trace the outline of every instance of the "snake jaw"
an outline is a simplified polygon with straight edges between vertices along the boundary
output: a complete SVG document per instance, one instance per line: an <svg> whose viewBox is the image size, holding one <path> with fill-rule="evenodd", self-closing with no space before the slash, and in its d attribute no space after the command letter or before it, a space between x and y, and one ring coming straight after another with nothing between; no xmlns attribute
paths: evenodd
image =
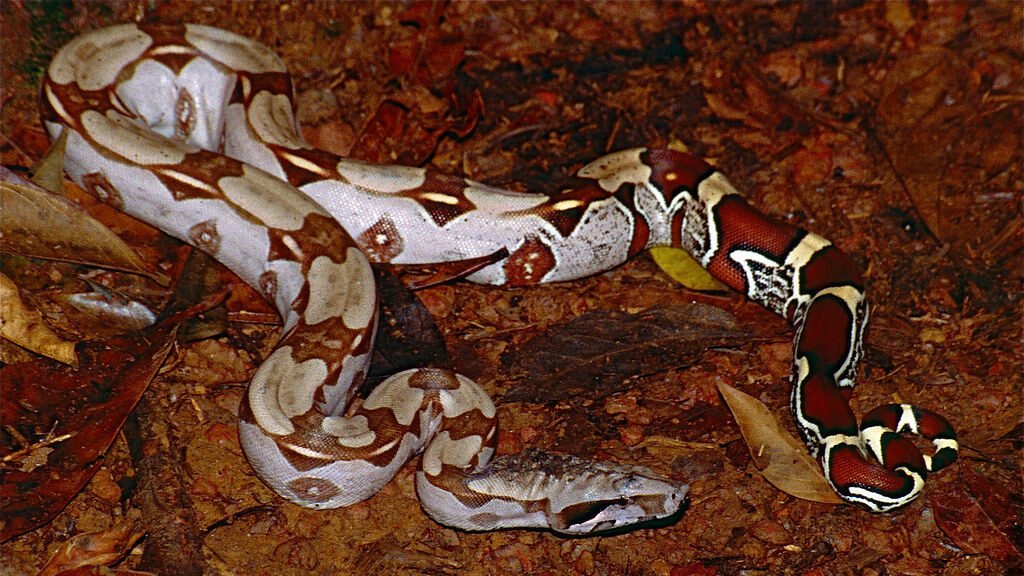
<svg viewBox="0 0 1024 576"><path fill-rule="evenodd" d="M598 480L607 480L607 478L592 477L585 492L586 498L555 511L549 511L548 515L552 530L566 535L582 535L610 531L665 518L674 515L684 503L689 486L657 475L645 469L636 468L620 481L613 482L606 488L596 485ZM592 493L607 490L610 495L618 494L619 496L596 500ZM621 484L629 484L628 488L622 488Z"/></svg>
<svg viewBox="0 0 1024 576"><path fill-rule="evenodd" d="M466 475L463 482L469 493L488 496L491 502L466 515L475 524L455 526L463 529L478 530L513 527L541 528L568 535L582 535L624 528L672 516L682 507L689 488L687 484L669 479L643 467L591 461L568 455L550 453L531 449L518 454L497 457L485 471Z"/></svg>

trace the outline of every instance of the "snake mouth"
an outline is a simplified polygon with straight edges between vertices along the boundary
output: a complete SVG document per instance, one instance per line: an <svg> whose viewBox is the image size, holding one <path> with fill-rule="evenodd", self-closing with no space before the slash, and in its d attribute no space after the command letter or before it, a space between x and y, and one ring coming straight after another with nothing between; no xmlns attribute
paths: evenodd
<svg viewBox="0 0 1024 576"><path fill-rule="evenodd" d="M603 500L582 502L565 507L560 511L551 515L552 529L563 534L572 535L584 535L598 532L605 533L622 530L644 528L656 522L660 523L666 520L670 523L680 516L685 503L688 486L682 485L676 490L661 494L626 496Z"/></svg>

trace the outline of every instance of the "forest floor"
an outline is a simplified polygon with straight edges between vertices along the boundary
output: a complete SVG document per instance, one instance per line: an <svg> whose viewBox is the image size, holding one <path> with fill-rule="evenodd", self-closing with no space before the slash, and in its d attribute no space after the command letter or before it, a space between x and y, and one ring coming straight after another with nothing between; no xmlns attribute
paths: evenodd
<svg viewBox="0 0 1024 576"><path fill-rule="evenodd" d="M1024 537L1022 491L1022 169L1022 8L1020 2L556 2L208 2L76 0L2 3L2 161L16 171L34 165L49 144L37 118L38 81L55 50L80 32L118 22L193 22L223 27L268 44L284 58L295 79L301 124L311 143L353 158L433 167L518 191L558 191L581 165L614 149L669 145L709 159L762 211L830 238L865 270L872 309L860 379L852 400L857 415L890 401L912 402L941 413L957 428L962 448L957 464L929 478L924 496L897 512L878 515L854 507L804 501L783 493L762 477L716 384L726 382L763 401L790 432L796 432L789 411L790 329L784 321L733 292L697 293L679 287L646 254L592 279L528 289L503 289L455 282L417 293L441 330L452 367L482 383L499 406L501 453L536 447L646 466L691 484L688 509L671 523L608 537L566 538L535 530L471 534L438 526L420 510L413 487L415 460L371 500L333 512L302 509L278 498L253 475L238 446L236 412L247 381L280 332L267 308L226 271L216 275L231 289L224 334L165 345L166 358L129 423L97 462L86 487L50 521L1 545L0 575L34 574L75 535L98 531L108 539L93 543L120 572L172 573L157 553L143 551L169 537L153 527L176 524L185 536L178 561L197 574L367 574L850 575L919 575L1020 574ZM544 382L544 370L587 363L567 351L545 368L521 353L549 349L586 313L621 322L610 337L630 341L640 329L628 314L668 314L695 302L726 311L736 320L728 329L740 335L699 354L637 373L605 375L591 388L583 378ZM89 282L112 286L158 309L171 293L146 278L5 253L1 269L60 334L76 343L111 338L109 327L70 309L62 296L89 290ZM147 262L177 279L189 249L71 190L75 202L129 240ZM44 360L4 340L4 378ZM32 440L8 418L2 435L5 455ZM618 364L638 363L625 352L613 356Z"/></svg>

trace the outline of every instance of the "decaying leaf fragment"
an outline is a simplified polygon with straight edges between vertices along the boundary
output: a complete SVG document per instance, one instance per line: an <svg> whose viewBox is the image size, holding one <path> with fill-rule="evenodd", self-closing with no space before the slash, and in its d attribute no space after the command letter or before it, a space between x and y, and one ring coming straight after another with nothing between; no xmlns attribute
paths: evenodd
<svg viewBox="0 0 1024 576"><path fill-rule="evenodd" d="M122 558L143 535L143 531L137 523L127 521L106 530L79 534L61 544L36 576L54 576L78 568L89 566L108 566Z"/></svg>
<svg viewBox="0 0 1024 576"><path fill-rule="evenodd" d="M40 313L26 304L20 297L16 284L5 275L0 274L0 336L36 353L73 366L78 364L73 342L62 339L45 324Z"/></svg>
<svg viewBox="0 0 1024 576"><path fill-rule="evenodd" d="M782 428L766 406L757 399L719 381L718 388L737 421L756 465L765 479L784 492L798 498L817 502L838 504L843 502L827 483L816 460L809 455L803 444Z"/></svg>
<svg viewBox="0 0 1024 576"><path fill-rule="evenodd" d="M65 196L64 179L64 161L69 131L64 130L48 149L32 167L32 174L31 183L36 186L60 196Z"/></svg>
<svg viewBox="0 0 1024 576"><path fill-rule="evenodd" d="M66 302L80 311L94 317L115 329L126 332L134 330L140 330L153 324L158 316L144 304L116 290L92 281L87 278L84 280L93 288L93 292L72 294L62 297Z"/></svg>

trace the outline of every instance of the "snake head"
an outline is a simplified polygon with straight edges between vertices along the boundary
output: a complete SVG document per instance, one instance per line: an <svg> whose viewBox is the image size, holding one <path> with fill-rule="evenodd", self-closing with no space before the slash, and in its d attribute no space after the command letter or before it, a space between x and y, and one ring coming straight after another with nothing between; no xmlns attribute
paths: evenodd
<svg viewBox="0 0 1024 576"><path fill-rule="evenodd" d="M689 485L662 476L647 468L584 460L573 456L528 449L522 453L496 458L486 470L468 477L465 486L474 492L503 502L504 518L488 518L495 523L489 528L526 527L544 528L567 535L582 535L619 529L672 516L683 506ZM521 514L508 514L512 506L521 510Z"/></svg>

